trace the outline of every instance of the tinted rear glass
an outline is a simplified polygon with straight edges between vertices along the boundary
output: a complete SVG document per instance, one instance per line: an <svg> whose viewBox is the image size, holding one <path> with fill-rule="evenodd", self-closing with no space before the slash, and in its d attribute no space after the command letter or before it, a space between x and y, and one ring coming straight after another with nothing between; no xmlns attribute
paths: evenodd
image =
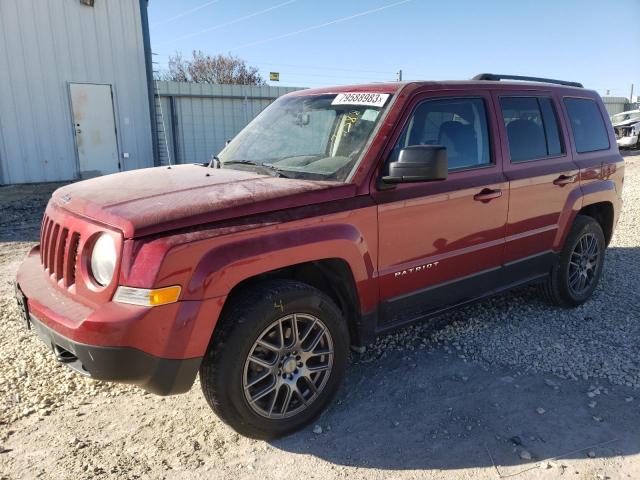
<svg viewBox="0 0 640 480"><path fill-rule="evenodd" d="M504 123L507 131L511 162L518 162L539 159L560 154L563 152L556 115L550 98L546 97L501 97L501 105Z"/></svg>
<svg viewBox="0 0 640 480"><path fill-rule="evenodd" d="M581 153L607 149L610 148L607 130L601 113L595 101L588 99L565 98L564 101L570 121L577 152Z"/></svg>
<svg viewBox="0 0 640 480"><path fill-rule="evenodd" d="M547 147L549 155L557 155L563 153L562 143L561 143L557 119L551 99L546 97L542 97L538 99L542 113L547 143Z"/></svg>

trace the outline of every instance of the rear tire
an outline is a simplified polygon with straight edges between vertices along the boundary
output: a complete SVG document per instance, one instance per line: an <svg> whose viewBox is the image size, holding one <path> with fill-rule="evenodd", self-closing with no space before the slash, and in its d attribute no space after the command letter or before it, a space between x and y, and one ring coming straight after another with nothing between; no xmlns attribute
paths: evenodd
<svg viewBox="0 0 640 480"><path fill-rule="evenodd" d="M543 293L551 303L566 308L579 306L589 298L597 286L602 273L606 243L602 229L596 220L588 216L578 215L575 220L557 261L553 268L549 277L542 287Z"/></svg>
<svg viewBox="0 0 640 480"><path fill-rule="evenodd" d="M217 415L240 434L253 438L264 439L279 437L298 430L312 421L323 411L336 392L343 378L348 359L349 333L341 312L332 300L322 292L308 285L288 280L276 280L252 287L234 298L224 312L200 369L201 386L206 400Z"/></svg>

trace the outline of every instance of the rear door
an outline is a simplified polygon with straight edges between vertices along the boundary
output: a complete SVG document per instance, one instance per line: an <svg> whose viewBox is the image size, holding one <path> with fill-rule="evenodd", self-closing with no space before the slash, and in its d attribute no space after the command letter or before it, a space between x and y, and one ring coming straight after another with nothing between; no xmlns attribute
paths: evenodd
<svg viewBox="0 0 640 480"><path fill-rule="evenodd" d="M504 171L509 183L510 196L506 231L505 264L503 284L513 284L547 274L554 258L553 252L559 232L559 227L572 210L565 206L574 204L573 199L579 196L579 170L574 162L567 143L568 134L559 118L560 107L559 100L552 92L540 91L508 91L494 92L494 103L499 113L502 153L505 160Z"/></svg>
<svg viewBox="0 0 640 480"><path fill-rule="evenodd" d="M402 147L420 144L441 144L447 147L449 163L449 176L443 181L398 184L392 189L374 189L372 194L378 205L379 245L379 284L381 300L381 329L420 318L445 307L483 294L496 286L503 257L504 237L508 203L508 185L501 171L501 150L494 140L497 126L488 91L434 92L417 97L408 108L384 155L385 164L395 159Z"/></svg>

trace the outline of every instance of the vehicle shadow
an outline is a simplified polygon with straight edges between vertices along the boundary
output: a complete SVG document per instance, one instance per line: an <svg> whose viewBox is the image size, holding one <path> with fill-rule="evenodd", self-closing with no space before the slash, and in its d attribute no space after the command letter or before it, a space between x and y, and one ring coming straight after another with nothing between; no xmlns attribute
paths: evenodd
<svg viewBox="0 0 640 480"><path fill-rule="evenodd" d="M527 373L528 367L493 366L465 361L459 357L462 352L453 347L449 353L437 346L419 347L422 338L430 338L456 321L472 316L486 322L488 329L501 328L499 323L506 322L514 329L535 329L541 343L553 346L565 334L554 327L545 328L545 317L554 315L554 309L538 298L536 289L530 286L437 318L411 331L416 338L413 344L404 343L401 351L394 348L393 335L363 355L355 357L343 386L332 406L315 424L322 426L323 434L313 434L310 428L300 434L271 442L273 446L288 452L311 454L338 465L395 470L428 469L455 469L497 466L502 475L513 474L531 467L545 469L547 459L561 459L636 455L640 453L640 390L614 384L602 379L575 380L559 378L550 373ZM613 324L623 314L640 319L640 311L630 311L639 305L640 293L628 284L632 271L640 266L640 248L609 248L603 280L590 302L566 315L581 315L589 322L587 315L608 315ZM598 341L605 347L607 361L618 362L630 346L616 344L620 337L609 340L604 332L601 338L583 338L578 335L575 343L565 347L567 355L581 355L583 342ZM640 331L637 327L628 333L632 343ZM618 295L639 297L619 302ZM640 374L640 365L634 365L637 378ZM589 396L590 386L600 388ZM542 360L531 356L531 364Z"/></svg>

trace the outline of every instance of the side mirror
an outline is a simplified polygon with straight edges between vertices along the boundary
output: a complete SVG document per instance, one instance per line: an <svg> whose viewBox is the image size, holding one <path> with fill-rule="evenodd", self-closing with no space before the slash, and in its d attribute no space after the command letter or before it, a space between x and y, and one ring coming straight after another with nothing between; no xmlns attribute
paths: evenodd
<svg viewBox="0 0 640 480"><path fill-rule="evenodd" d="M389 164L389 175L381 178L386 183L401 183L446 180L448 173L448 163L446 147L439 145L415 145L403 148L399 153L398 160Z"/></svg>

